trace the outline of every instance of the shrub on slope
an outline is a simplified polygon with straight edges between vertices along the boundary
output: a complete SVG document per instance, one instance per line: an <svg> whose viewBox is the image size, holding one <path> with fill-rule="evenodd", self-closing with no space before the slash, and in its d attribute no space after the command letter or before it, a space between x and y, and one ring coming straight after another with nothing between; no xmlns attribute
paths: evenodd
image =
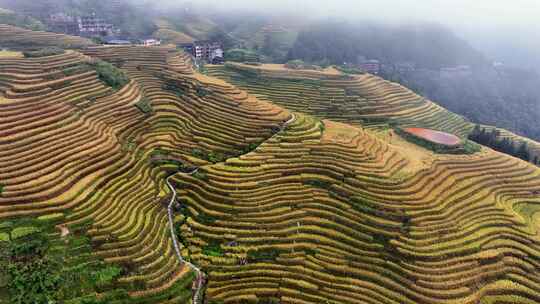
<svg viewBox="0 0 540 304"><path fill-rule="evenodd" d="M114 90L118 90L124 86L130 81L126 74L116 67L110 63L100 60L92 60L87 63L89 67L90 67L96 71L99 77L99 79L109 86L113 88Z"/></svg>
<svg viewBox="0 0 540 304"><path fill-rule="evenodd" d="M49 47L45 48L33 51L29 51L23 52L24 57L29 58L36 58L49 56L58 55L65 53L65 51L64 50L57 47Z"/></svg>

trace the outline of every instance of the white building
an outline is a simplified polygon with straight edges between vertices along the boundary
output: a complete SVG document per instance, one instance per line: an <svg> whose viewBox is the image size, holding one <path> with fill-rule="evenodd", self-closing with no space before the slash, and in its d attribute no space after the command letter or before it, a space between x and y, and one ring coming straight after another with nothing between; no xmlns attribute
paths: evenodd
<svg viewBox="0 0 540 304"><path fill-rule="evenodd" d="M219 58L223 58L223 48L219 42L201 41L196 42L182 45L185 50L190 53L198 60L203 60L209 62L213 62L214 59Z"/></svg>
<svg viewBox="0 0 540 304"><path fill-rule="evenodd" d="M219 48L218 49L214 49L211 54L210 59L212 61L216 58L224 58L224 54L223 49Z"/></svg>
<svg viewBox="0 0 540 304"><path fill-rule="evenodd" d="M143 46L157 46L161 45L161 41L156 39L145 39L141 41Z"/></svg>

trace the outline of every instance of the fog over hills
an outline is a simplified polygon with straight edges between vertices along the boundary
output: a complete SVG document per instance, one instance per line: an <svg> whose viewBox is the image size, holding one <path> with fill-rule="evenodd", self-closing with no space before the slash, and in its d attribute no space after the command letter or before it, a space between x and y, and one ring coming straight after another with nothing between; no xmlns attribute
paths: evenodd
<svg viewBox="0 0 540 304"><path fill-rule="evenodd" d="M477 49L488 55L491 60L503 62L508 65L526 68L533 68L540 72L540 39L532 38L538 35L539 29L533 26L514 26L502 27L496 28L495 26L491 28L479 29L475 29L468 31L465 30L459 33L465 39L470 42Z"/></svg>
<svg viewBox="0 0 540 304"><path fill-rule="evenodd" d="M360 20L375 22L381 24L404 24L429 22L444 25L455 31L456 35L463 38L493 61L502 61L509 64L527 68L531 67L540 68L540 40L534 38L536 33L540 32L540 26L537 21L540 14L540 2L533 0L523 0L513 1L510 6L508 1L496 0L485 0L475 1L459 0L455 1L445 0L439 1L391 0L371 1L361 0L357 1L345 0L328 1L318 0L289 1L283 0L263 0L255 2L246 0L221 1L217 0L189 1L180 2L171 0L158 2L162 6L175 7L190 3L219 11L254 12L273 15L282 14L295 14L302 18L313 19L340 18L355 22Z"/></svg>
<svg viewBox="0 0 540 304"><path fill-rule="evenodd" d="M540 68L540 41L533 38L540 30L537 19L540 14L540 2L533 0L518 0L509 5L507 1L497 0L491 1L487 0L473 1L459 0L455 1L445 0L440 1L390 0L371 1L363 0L338 0L334 1L312 0L287 1L283 0L262 0L258 1L238 0L223 1L219 0L181 1L170 0L162 1L134 0L124 0L126 2L143 6L146 13L158 11L171 13L188 7L197 13L214 14L240 14L247 13L268 16L279 16L288 15L300 20L309 21L332 18L344 19L354 23L366 21L382 24L438 23L455 31L456 35L467 40L471 45L486 55L487 59L527 68ZM25 2L36 3L36 1L20 0L0 0L0 6L20 5ZM47 0L38 2L63 3L91 3L100 1L76 0Z"/></svg>

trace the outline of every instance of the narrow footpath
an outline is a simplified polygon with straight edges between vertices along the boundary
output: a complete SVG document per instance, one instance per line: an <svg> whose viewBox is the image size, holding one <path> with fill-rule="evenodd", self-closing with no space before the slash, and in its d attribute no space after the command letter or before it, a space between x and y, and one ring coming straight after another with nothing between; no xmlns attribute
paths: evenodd
<svg viewBox="0 0 540 304"><path fill-rule="evenodd" d="M186 261L182 256L180 250L176 235L174 231L173 210L173 206L176 200L177 195L176 191L170 182L170 178L174 175L170 175L166 180L167 185L173 194L169 203L168 208L168 215L171 235L176 254L180 262L187 265L197 274L196 280L198 285L192 299L193 304L199 304L200 292L203 286L205 275L199 268L190 262ZM191 172L187 173L183 173L179 172L175 174L192 175L198 172L199 168L197 168Z"/></svg>
<svg viewBox="0 0 540 304"><path fill-rule="evenodd" d="M180 262L180 263L188 265L192 270L196 272L197 287L192 299L192 304L199 304L200 299L201 295L200 295L203 284L206 278L206 274L203 273L200 268L199 268L190 262L186 261L182 256L176 235L174 229L173 210L173 206L176 200L177 194L175 188L171 185L170 180L173 176L177 174L184 175L192 175L198 172L199 168L197 168L190 172L186 173L178 172L170 176L166 179L166 183L168 187L173 194L168 205L168 214L170 230L171 235L176 254ZM277 135L285 129L289 124L293 122L296 118L295 114L291 114L291 118L284 122L279 131L275 134L272 137Z"/></svg>

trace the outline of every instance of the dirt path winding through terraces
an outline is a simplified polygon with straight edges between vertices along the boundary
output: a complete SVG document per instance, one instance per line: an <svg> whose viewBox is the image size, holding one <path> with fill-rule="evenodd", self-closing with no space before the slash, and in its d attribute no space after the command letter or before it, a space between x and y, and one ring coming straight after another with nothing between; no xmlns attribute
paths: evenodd
<svg viewBox="0 0 540 304"><path fill-rule="evenodd" d="M173 212L172 208L176 200L177 194L174 188L170 183L170 179L174 175L170 175L166 180L167 185L173 194L169 203L168 208L168 215L171 235L176 254L180 262L187 265L194 271L197 273L197 288L193 296L192 300L193 304L199 304L200 292L202 288L205 275L199 268L190 262L187 261L182 257L174 229ZM194 175L199 169L199 168L197 168L191 172L187 173L183 173L179 172L175 174Z"/></svg>
<svg viewBox="0 0 540 304"><path fill-rule="evenodd" d="M197 168L192 171L187 173L178 172L166 178L166 183L168 187L173 194L169 202L168 207L168 214L170 230L171 235L176 254L180 262L187 265L194 271L197 273L197 287L192 299L192 304L199 304L200 298L200 293L205 281L206 274L199 268L192 263L187 261L182 257L180 249L176 235L174 229L173 210L173 206L176 200L177 194L175 188L171 185L170 180L175 174L188 175L192 175L198 172L199 168ZM280 131L273 135L274 136L278 134L283 131L286 127L296 119L296 115L291 113L291 117L280 127Z"/></svg>

